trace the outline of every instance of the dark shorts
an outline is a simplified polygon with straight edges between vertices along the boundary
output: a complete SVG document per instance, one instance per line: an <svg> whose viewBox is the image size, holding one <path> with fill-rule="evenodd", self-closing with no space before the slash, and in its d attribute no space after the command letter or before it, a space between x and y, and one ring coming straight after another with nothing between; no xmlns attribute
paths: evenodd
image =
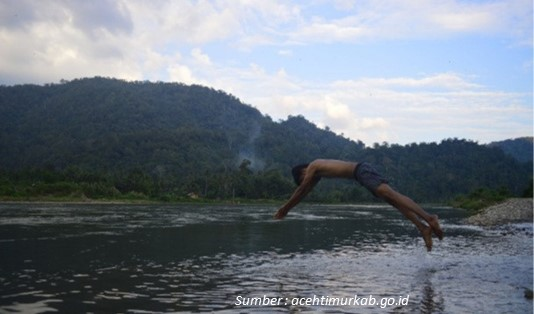
<svg viewBox="0 0 534 314"><path fill-rule="evenodd" d="M358 163L354 171L354 176L357 181L363 186L376 196L376 191L379 185L383 183L388 183L388 180L378 173L377 170L368 163L362 162L363 163Z"/></svg>

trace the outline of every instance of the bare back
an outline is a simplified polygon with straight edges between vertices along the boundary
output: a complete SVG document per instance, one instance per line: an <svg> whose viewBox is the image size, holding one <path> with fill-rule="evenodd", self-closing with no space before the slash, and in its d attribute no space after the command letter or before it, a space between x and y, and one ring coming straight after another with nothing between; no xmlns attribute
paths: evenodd
<svg viewBox="0 0 534 314"><path fill-rule="evenodd" d="M315 177L338 178L353 178L353 174L356 166L357 166L357 162L350 162L337 160L317 159L308 165L307 171L312 171Z"/></svg>

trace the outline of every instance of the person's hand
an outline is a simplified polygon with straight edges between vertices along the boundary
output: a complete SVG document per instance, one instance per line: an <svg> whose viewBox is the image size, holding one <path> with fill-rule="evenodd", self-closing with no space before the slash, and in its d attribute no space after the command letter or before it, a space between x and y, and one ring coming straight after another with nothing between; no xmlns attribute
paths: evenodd
<svg viewBox="0 0 534 314"><path fill-rule="evenodd" d="M273 218L276 219L282 219L287 215L287 211L282 208L280 208L276 213Z"/></svg>

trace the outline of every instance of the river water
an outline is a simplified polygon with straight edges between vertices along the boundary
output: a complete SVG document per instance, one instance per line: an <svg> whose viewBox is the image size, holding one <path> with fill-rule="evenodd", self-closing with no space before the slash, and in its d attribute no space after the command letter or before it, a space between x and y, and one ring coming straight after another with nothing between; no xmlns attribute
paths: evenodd
<svg viewBox="0 0 534 314"><path fill-rule="evenodd" d="M0 313L42 313L46 312L81 313L242 312L415 313L532 313L533 303L523 295L533 286L532 223L488 229L461 224L464 211L451 208L427 208L439 215L446 236L443 241L434 240L434 250L428 254L415 228L394 209L387 206L299 204L282 222L271 219L276 208L272 206L44 204L0 204Z"/></svg>

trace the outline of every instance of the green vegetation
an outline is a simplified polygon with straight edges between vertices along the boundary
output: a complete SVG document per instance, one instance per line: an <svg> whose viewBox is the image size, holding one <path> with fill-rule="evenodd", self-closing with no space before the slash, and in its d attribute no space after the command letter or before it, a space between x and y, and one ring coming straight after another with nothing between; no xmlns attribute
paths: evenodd
<svg viewBox="0 0 534 314"><path fill-rule="evenodd" d="M497 190L492 190L485 188L480 188L466 195L459 196L454 199L450 204L450 205L455 207L467 209L475 213L482 209L487 207L501 202L512 196L506 188L502 188Z"/></svg>
<svg viewBox="0 0 534 314"><path fill-rule="evenodd" d="M0 174L0 200L29 200L72 201L99 200L112 201L155 201L170 202L193 201L224 200L234 201L253 200L279 199L289 197L288 193L292 188L292 183L281 175L278 171L270 171L253 174L245 166L223 177L216 175L209 175L203 180L197 180L198 186L191 185L183 189L169 189L164 187L155 180L138 169L123 174L99 174L84 171L74 167L70 167L63 171L57 171L49 169L42 169L8 173L6 172ZM203 191L202 194L190 191Z"/></svg>
<svg viewBox="0 0 534 314"><path fill-rule="evenodd" d="M533 187L533 179L531 178L528 186L523 192L521 196L521 197L528 198L533 198L533 192L534 188Z"/></svg>
<svg viewBox="0 0 534 314"><path fill-rule="evenodd" d="M0 86L0 199L35 199L189 201L283 200L290 196L294 188L290 175L291 166L318 158L330 158L371 162L388 178L393 186L419 202L446 202L462 194L481 189L497 190L503 187L513 196L522 195L532 178L532 156L524 152L532 151L532 140L506 141L489 146L462 139L447 139L437 143L424 143L401 146L384 143L371 147L318 127L301 116L291 116L286 120L276 122L232 95L201 86L172 83L129 82L103 78L92 78L39 86L34 85ZM324 180L307 199L318 202L368 202L374 200L373 196L351 180Z"/></svg>
<svg viewBox="0 0 534 314"><path fill-rule="evenodd" d="M523 138L510 139L489 144L488 146L493 147L497 147L503 150L507 154L513 157L521 162L532 162L534 153L533 148L533 137L521 137Z"/></svg>

